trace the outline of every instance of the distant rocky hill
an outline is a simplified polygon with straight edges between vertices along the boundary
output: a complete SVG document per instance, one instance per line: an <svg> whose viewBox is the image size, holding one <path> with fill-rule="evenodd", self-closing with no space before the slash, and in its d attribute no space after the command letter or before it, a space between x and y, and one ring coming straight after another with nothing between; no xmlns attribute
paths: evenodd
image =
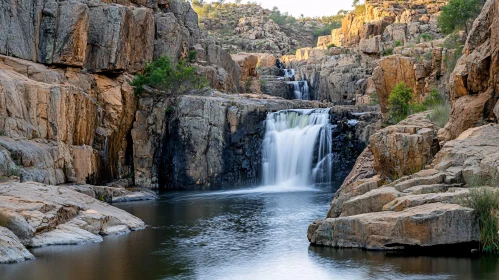
<svg viewBox="0 0 499 280"><path fill-rule="evenodd" d="M314 19L306 18L298 19L281 12L276 9L272 10L264 9L260 5L252 3L246 4L236 4L232 3L226 4L201 4L194 0L194 8L198 14L200 19L200 27L205 30L218 41L220 41L223 47L229 49L233 53L244 51L249 52L264 52L271 53L278 56L294 52L297 48L308 47L315 45L315 35L328 24L318 19Z"/></svg>

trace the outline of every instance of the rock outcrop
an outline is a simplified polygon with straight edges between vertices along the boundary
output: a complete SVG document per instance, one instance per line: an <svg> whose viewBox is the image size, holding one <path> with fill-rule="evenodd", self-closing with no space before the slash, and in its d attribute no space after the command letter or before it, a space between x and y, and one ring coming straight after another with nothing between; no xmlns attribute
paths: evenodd
<svg viewBox="0 0 499 280"><path fill-rule="evenodd" d="M22 262L22 261L34 259L34 257L22 244L16 235L12 233L9 229L0 226L0 264L7 263L11 263Z"/></svg>
<svg viewBox="0 0 499 280"><path fill-rule="evenodd" d="M483 8L482 12L475 21L468 37L464 50L464 54L458 62L450 80L450 95L452 107L452 111L450 119L446 126L439 133L439 138L442 143L456 138L464 131L470 128L488 121L497 120L497 102L499 98L497 92L499 91L497 74L499 71L499 39L497 35L499 32L499 1L493 0L488 0ZM494 114L494 106L496 106L496 114Z"/></svg>
<svg viewBox="0 0 499 280"><path fill-rule="evenodd" d="M434 150L436 125L429 129L430 123L420 121L422 130L429 130L428 140L411 140L412 137L424 137L425 133L410 134L404 133L395 137L399 144L418 143L421 147L412 150L418 150L416 160L425 155L430 160L422 171L408 170L414 161L406 157L394 164L388 163L403 154L404 148L399 146L391 153L379 153L380 146L386 149L387 145L379 143L379 136L404 127L409 128L408 121L415 122L419 118L411 118L396 126L387 128L378 132L371 137L370 147L359 158L352 172L336 194L326 219L317 221L309 226L308 239L314 244L339 247L350 247L370 249L398 249L444 245L470 244L479 240L478 227L478 220L473 210L462 205L469 193L468 186L490 186L496 184L499 167L499 145L496 140L499 135L499 125L493 124L467 130L456 139L446 143L433 159L432 155ZM395 173L399 175L393 178L387 181L385 175L390 173ZM389 134L383 139L391 139Z"/></svg>
<svg viewBox="0 0 499 280"><path fill-rule="evenodd" d="M0 56L0 126L2 133L0 143L6 168L1 171L3 176L18 175L23 182L32 180L49 184L59 184L67 182L90 183L123 177L130 173L126 158L128 144L126 139L132 124L135 107L133 88L128 84L129 76L123 75L113 78L95 74L88 74L76 68L50 69L42 65L15 58Z"/></svg>
<svg viewBox="0 0 499 280"><path fill-rule="evenodd" d="M34 258L24 247L37 247L51 245L81 244L91 242L102 242L101 235L120 234L144 228L145 224L139 219L123 211L89 196L75 191L65 186L53 186L36 183L28 183L8 182L0 185L0 220L3 224L0 228L0 250L7 250L7 255L2 254L2 262L23 261L21 260Z"/></svg>

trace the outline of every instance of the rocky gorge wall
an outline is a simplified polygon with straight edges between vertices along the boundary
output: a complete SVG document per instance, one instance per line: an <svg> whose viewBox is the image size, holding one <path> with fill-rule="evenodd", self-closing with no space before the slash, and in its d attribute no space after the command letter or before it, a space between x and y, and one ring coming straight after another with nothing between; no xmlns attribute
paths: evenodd
<svg viewBox="0 0 499 280"><path fill-rule="evenodd" d="M321 38L316 48L299 49L295 55L285 56L281 59L288 67L297 69L297 79L308 81L317 100L332 102L336 104L370 104L370 95L377 93L383 113L387 114L388 96L397 83L404 82L412 88L418 99L423 99L434 89L438 89L443 95L448 93L448 78L453 69L449 69L449 61L456 51L454 46L447 46L443 35L438 28L437 21L441 8L448 1L418 1L402 2L369 0L358 9L348 14L343 21L341 28L333 30L329 39L334 46L325 46Z"/></svg>
<svg viewBox="0 0 499 280"><path fill-rule="evenodd" d="M200 74L206 76L211 86L229 92L239 92L241 69L231 58L229 53L212 41L205 42L200 36L197 15L188 3L175 0L167 1L34 1L19 4L14 1L3 2L0 14L0 98L0 133L1 159L0 176L17 175L24 181L36 181L49 184L76 183L104 183L117 179L126 179L130 184L139 183L132 180L135 174L132 126L138 117L135 112L141 100L136 98L129 83L133 78L132 74L142 70L143 64L166 54L173 62L185 58L190 50L198 50L195 63Z"/></svg>
<svg viewBox="0 0 499 280"><path fill-rule="evenodd" d="M475 211L466 202L472 188L495 190L499 181L498 146L497 137L499 129L494 111L497 102L495 84L497 73L495 52L489 52L498 40L493 34L497 24L496 14L499 7L499 0L488 0L484 6L481 14L475 21L466 42L464 54L450 77L450 94L452 105L451 118L444 128L440 128L427 117L433 112L425 112L412 116L396 125L387 127L376 132L371 136L368 147L358 159L353 170L335 195L326 219L316 221L309 226L308 237L311 243L325 246L391 250L432 247L449 245L466 250L477 247L477 243L481 241L478 218ZM395 80L403 80L406 73L397 68L401 76L390 76ZM418 81L411 75L406 81ZM396 56L385 59L401 59Z"/></svg>

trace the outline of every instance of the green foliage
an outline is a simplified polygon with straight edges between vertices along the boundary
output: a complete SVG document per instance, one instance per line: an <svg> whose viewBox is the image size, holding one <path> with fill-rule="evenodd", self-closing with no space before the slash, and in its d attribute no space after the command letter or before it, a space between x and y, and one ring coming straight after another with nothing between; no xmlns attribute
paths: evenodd
<svg viewBox="0 0 499 280"><path fill-rule="evenodd" d="M193 50L191 50L190 52L189 50L188 57L189 62L191 62L191 63L196 61L197 57L197 51Z"/></svg>
<svg viewBox="0 0 499 280"><path fill-rule="evenodd" d="M136 76L134 80L130 84L135 87L135 92L136 96L140 96L144 91L147 86L159 91L165 91L175 95L185 94L196 90L198 91L208 86L206 78L197 75L194 67L189 65L183 60L177 63L171 63L170 59L165 55L157 60L146 64L143 73Z"/></svg>
<svg viewBox="0 0 499 280"><path fill-rule="evenodd" d="M329 44L327 47L327 49L336 47L336 45L334 44Z"/></svg>
<svg viewBox="0 0 499 280"><path fill-rule="evenodd" d="M261 79L260 82L261 87L265 87L267 84L267 80Z"/></svg>
<svg viewBox="0 0 499 280"><path fill-rule="evenodd" d="M480 13L483 4L481 0L450 0L448 4L442 8L442 11L438 19L438 23L440 28L444 34L449 34L455 31L464 29L467 34L471 25L474 20Z"/></svg>
<svg viewBox="0 0 499 280"><path fill-rule="evenodd" d="M393 49L391 48L387 48L389 49L384 49L382 52L382 56L388 56L393 54Z"/></svg>
<svg viewBox="0 0 499 280"><path fill-rule="evenodd" d="M287 12L283 13L276 7L274 7L270 16L269 16L274 22L280 26L283 26L287 24L291 24L296 22L296 18L293 18L295 17L289 15Z"/></svg>
<svg viewBox="0 0 499 280"><path fill-rule="evenodd" d="M421 41L426 42L433 40L433 36L431 34L427 33L423 33L422 35L421 33L420 39Z"/></svg>
<svg viewBox="0 0 499 280"><path fill-rule="evenodd" d="M424 105L429 107L442 104L444 101L437 89L433 89L430 93L428 97L425 99L424 104Z"/></svg>
<svg viewBox="0 0 499 280"><path fill-rule="evenodd" d="M402 46L402 42L398 40L396 41L395 42L395 46L398 47Z"/></svg>
<svg viewBox="0 0 499 280"><path fill-rule="evenodd" d="M404 119L409 115L410 109L410 103L413 99L413 93L412 89L407 86L404 82L400 82L402 83L397 84L392 91L389 96L388 101L390 108L390 113L389 111L390 118L391 123L397 123Z"/></svg>
<svg viewBox="0 0 499 280"><path fill-rule="evenodd" d="M0 130L0 136L6 136L6 134L4 130Z"/></svg>
<svg viewBox="0 0 499 280"><path fill-rule="evenodd" d="M489 188L472 187L469 196L465 202L465 206L475 209L479 219L479 227L481 251L487 253L499 253L499 236L497 232L497 223L499 208L499 192L496 191Z"/></svg>
<svg viewBox="0 0 499 280"><path fill-rule="evenodd" d="M332 30L337 28L341 27L341 22L339 21L337 22L335 22L328 24L321 28L317 29L313 32L314 37L317 38L321 36L330 35Z"/></svg>
<svg viewBox="0 0 499 280"><path fill-rule="evenodd" d="M379 105L380 104L379 99L378 93L375 92L371 94L370 99L370 105L375 106L375 105Z"/></svg>

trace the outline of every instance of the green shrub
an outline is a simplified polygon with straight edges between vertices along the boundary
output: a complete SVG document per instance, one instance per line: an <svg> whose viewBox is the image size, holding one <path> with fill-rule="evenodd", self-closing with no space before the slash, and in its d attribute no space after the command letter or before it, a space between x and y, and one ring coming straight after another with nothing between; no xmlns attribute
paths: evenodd
<svg viewBox="0 0 499 280"><path fill-rule="evenodd" d="M136 88L134 89L136 96L140 96L147 86L156 90L168 92L173 95L185 94L194 91L198 91L208 86L207 78L197 75L195 67L189 65L183 60L177 63L171 63L169 58L166 55L157 60L146 64L143 73L136 76L134 80L130 84Z"/></svg>
<svg viewBox="0 0 499 280"><path fill-rule="evenodd" d="M465 202L465 206L475 209L479 220L480 244L481 251L487 253L499 253L499 236L497 232L497 223L499 207L499 192L496 191L489 188L480 188L474 187L470 189L469 196Z"/></svg>
<svg viewBox="0 0 499 280"><path fill-rule="evenodd" d="M336 47L336 45L334 44L329 44L327 47L327 49Z"/></svg>
<svg viewBox="0 0 499 280"><path fill-rule="evenodd" d="M433 89L430 93L428 97L424 100L424 105L429 107L442 104L444 103L444 100L437 89Z"/></svg>
<svg viewBox="0 0 499 280"><path fill-rule="evenodd" d="M430 119L432 122L436 124L441 128L445 127L450 117L451 110L451 106L448 102L444 102L444 103L436 105L431 106L429 109L431 110Z"/></svg>
<svg viewBox="0 0 499 280"><path fill-rule="evenodd" d="M402 46L402 42L398 40L396 41L395 42L395 46L398 47Z"/></svg>
<svg viewBox="0 0 499 280"><path fill-rule="evenodd" d="M189 62L191 62L191 63L196 61L197 57L197 52L198 51L193 50L189 51L188 58Z"/></svg>
<svg viewBox="0 0 499 280"><path fill-rule="evenodd" d="M404 119L409 115L410 109L410 103L413 99L413 93L412 89L407 86L404 82L400 82L402 83L397 84L392 91L389 96L388 101L390 108L390 113L389 111L390 118L391 123L397 123Z"/></svg>
<svg viewBox="0 0 499 280"><path fill-rule="evenodd" d="M389 49L384 49L382 53L382 56L388 56L393 54L393 49L391 48L387 48Z"/></svg>
<svg viewBox="0 0 499 280"><path fill-rule="evenodd" d="M420 40L423 40L421 41L425 42L433 40L433 36L432 35L427 33L423 33L422 35L421 33Z"/></svg>

